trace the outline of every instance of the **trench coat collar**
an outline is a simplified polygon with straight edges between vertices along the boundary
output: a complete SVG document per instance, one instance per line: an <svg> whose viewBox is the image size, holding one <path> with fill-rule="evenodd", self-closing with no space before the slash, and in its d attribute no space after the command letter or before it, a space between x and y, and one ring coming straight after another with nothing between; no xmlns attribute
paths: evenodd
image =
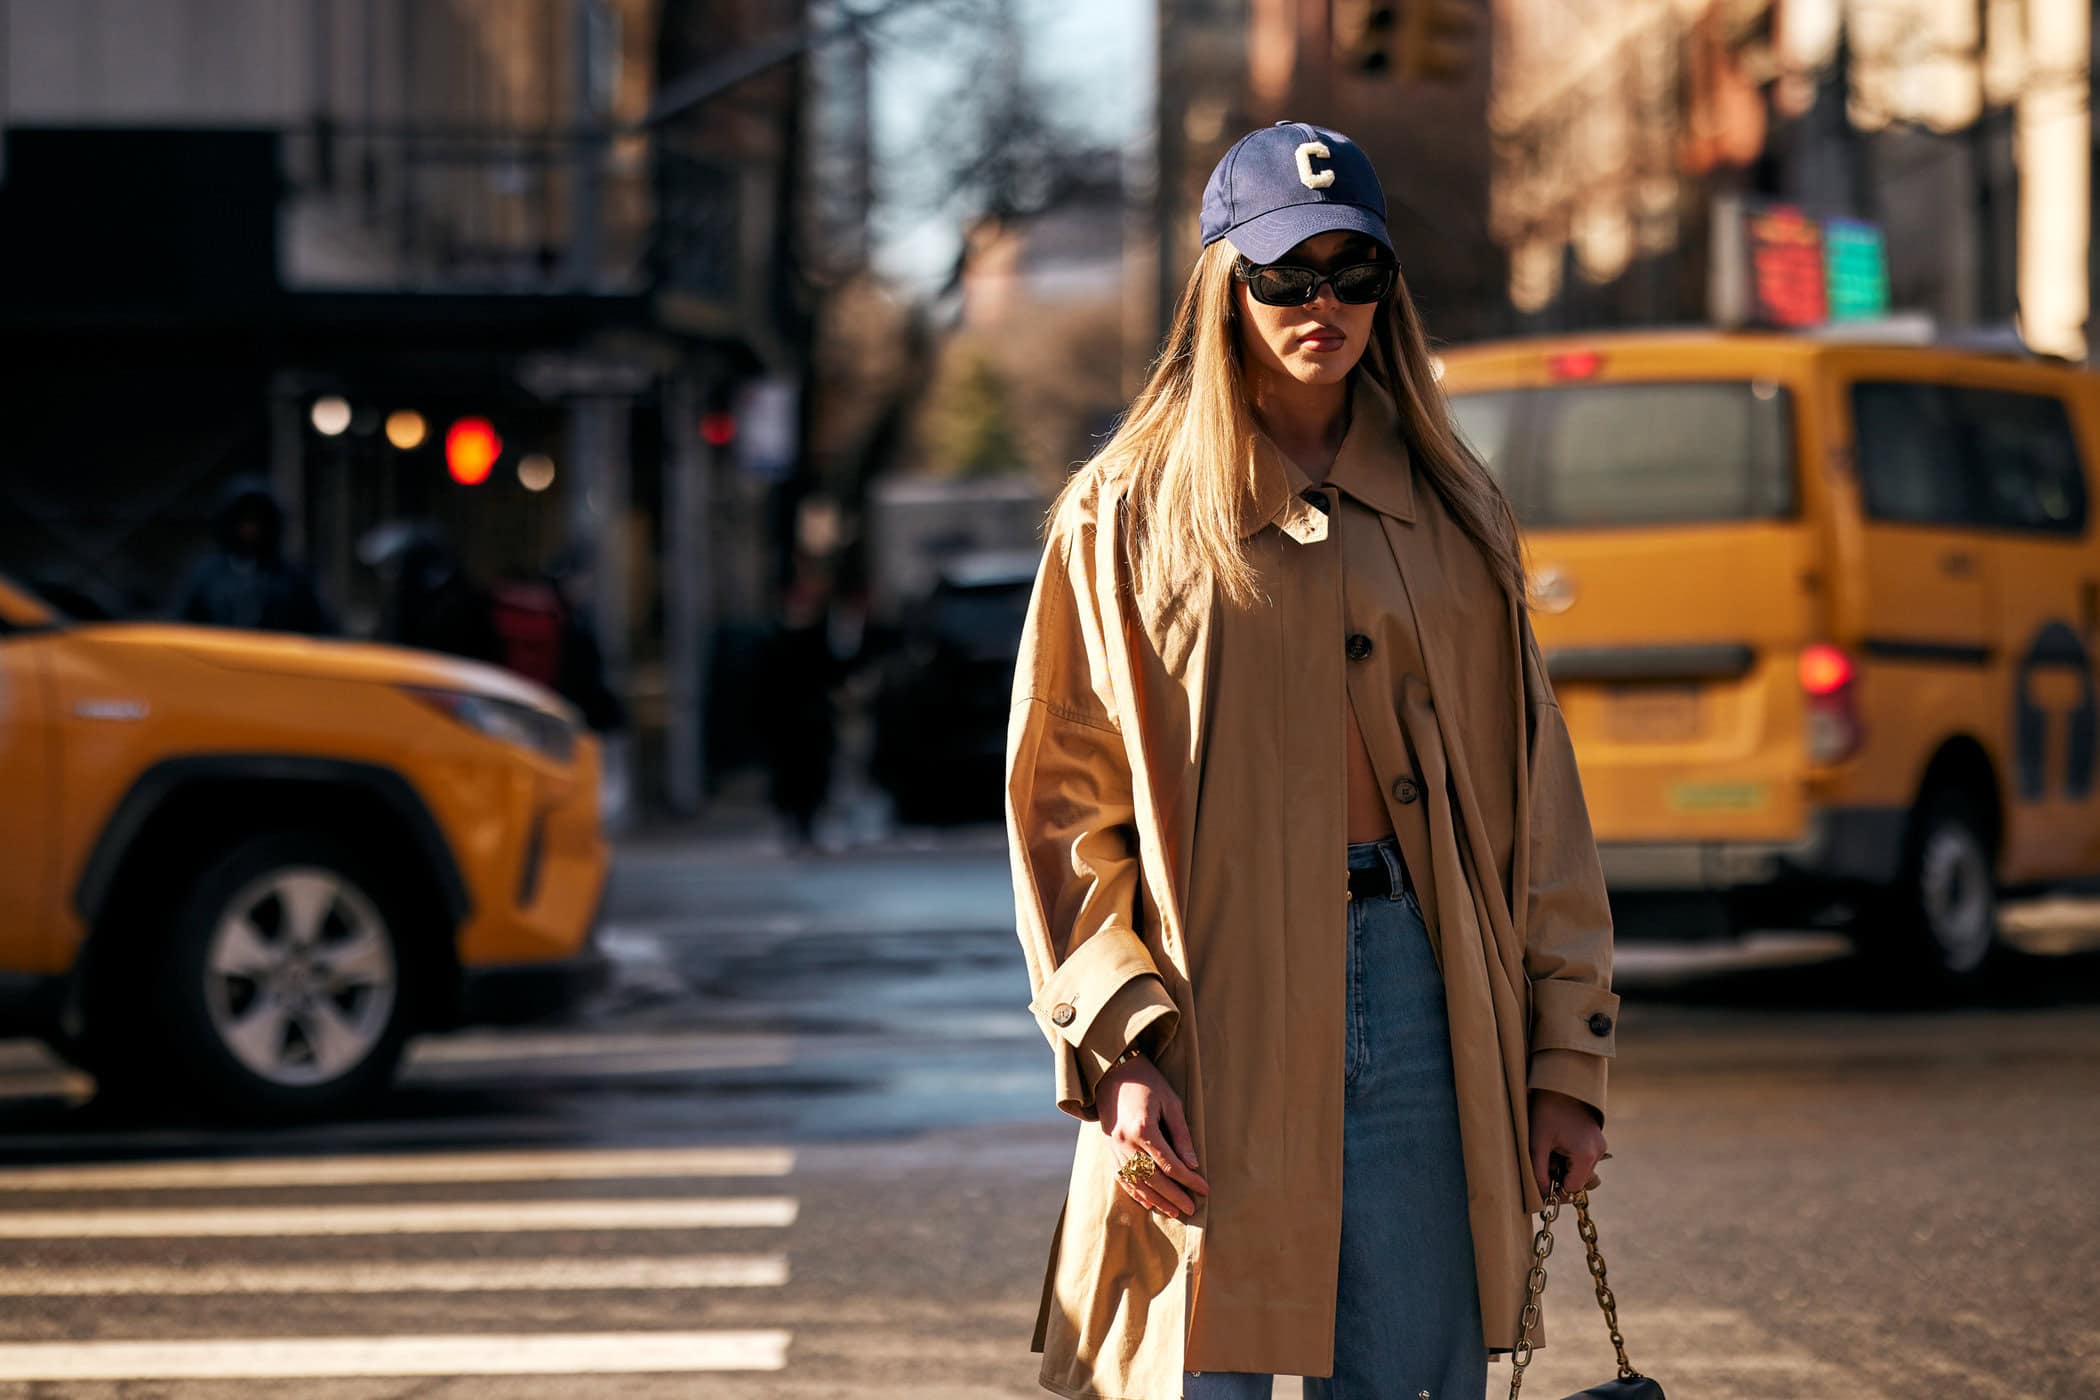
<svg viewBox="0 0 2100 1400"><path fill-rule="evenodd" d="M1413 473L1410 456L1401 432L1400 416L1392 397L1368 375L1359 372L1352 377L1352 423L1324 479L1384 515L1411 525L1415 520ZM1245 539L1271 523L1302 542L1325 537L1324 516L1302 497L1315 483L1259 429L1253 438L1249 493L1240 518L1240 535Z"/></svg>

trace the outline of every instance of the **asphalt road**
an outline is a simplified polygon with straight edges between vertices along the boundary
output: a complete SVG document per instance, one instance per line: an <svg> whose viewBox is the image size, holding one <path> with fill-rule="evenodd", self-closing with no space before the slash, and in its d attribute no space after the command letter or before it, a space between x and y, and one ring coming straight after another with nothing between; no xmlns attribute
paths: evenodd
<svg viewBox="0 0 2100 1400"><path fill-rule="evenodd" d="M608 938L622 969L615 990L574 1024L424 1042L394 1096L366 1118L321 1127L227 1133L172 1117L118 1117L32 1045L0 1041L0 1397L465 1397L964 1400L1039 1395L1026 1340L1077 1125L1057 1114L1011 928L1003 850L980 833L935 847L790 863L748 844L634 846L623 855ZM2100 906L2067 902L2020 912L2022 954L1971 1006L1928 1008L1892 1002L1840 943L1782 936L1722 950L1621 948L1617 985L1626 998L1598 1223L1633 1360L1681 1399L2100 1396L2095 1250L2100 1244ZM1609 1376L1611 1357L1570 1222L1555 1251L1549 1307L1553 1339L1527 1377L1525 1395L1554 1398Z"/></svg>

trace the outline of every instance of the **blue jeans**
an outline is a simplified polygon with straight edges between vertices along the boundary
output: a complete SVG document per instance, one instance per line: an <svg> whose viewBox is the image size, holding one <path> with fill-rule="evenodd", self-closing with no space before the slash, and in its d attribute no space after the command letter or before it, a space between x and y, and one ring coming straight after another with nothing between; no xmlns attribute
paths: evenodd
<svg viewBox="0 0 2100 1400"><path fill-rule="evenodd" d="M1332 1376L1303 1381L1304 1400L1480 1400L1487 1373L1442 979L1412 890L1349 901L1343 1206ZM1184 1400L1270 1400L1275 1381L1269 1374L1193 1371L1184 1375ZM1404 868L1395 838L1348 845L1350 868L1387 866L1398 889Z"/></svg>

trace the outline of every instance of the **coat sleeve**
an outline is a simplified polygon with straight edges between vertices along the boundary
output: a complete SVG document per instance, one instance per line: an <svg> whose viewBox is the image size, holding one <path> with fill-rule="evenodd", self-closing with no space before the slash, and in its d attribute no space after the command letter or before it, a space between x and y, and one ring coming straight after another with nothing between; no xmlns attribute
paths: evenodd
<svg viewBox="0 0 2100 1400"><path fill-rule="evenodd" d="M1155 1051L1174 1033L1179 1014L1135 925L1140 879L1131 771L1107 676L1104 631L1092 584L1090 531L1053 532L1034 586L1014 680L1006 753L1006 820L1019 934L1034 991L1030 1006L1054 1053L1058 1107L1078 1118L1097 1121L1094 1087L1110 1062L1147 1032Z"/></svg>
<svg viewBox="0 0 2100 1400"><path fill-rule="evenodd" d="M1519 610L1526 702L1529 797L1528 868L1524 960L1532 995L1528 1086L1565 1092L1590 1106L1601 1124L1604 1116L1608 1061L1614 1054L1620 999L1611 991L1612 917L1571 742L1527 614Z"/></svg>

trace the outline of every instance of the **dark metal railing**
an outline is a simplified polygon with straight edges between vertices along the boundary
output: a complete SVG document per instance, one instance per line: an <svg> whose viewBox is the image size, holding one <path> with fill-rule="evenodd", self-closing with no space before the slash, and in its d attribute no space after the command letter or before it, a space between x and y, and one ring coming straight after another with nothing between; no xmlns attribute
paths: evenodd
<svg viewBox="0 0 2100 1400"><path fill-rule="evenodd" d="M320 121L288 140L286 283L295 287L548 293L634 293L671 288L712 299L729 297L739 284L740 173L734 165L673 152L659 138L634 130L514 130L434 126L349 126Z"/></svg>

